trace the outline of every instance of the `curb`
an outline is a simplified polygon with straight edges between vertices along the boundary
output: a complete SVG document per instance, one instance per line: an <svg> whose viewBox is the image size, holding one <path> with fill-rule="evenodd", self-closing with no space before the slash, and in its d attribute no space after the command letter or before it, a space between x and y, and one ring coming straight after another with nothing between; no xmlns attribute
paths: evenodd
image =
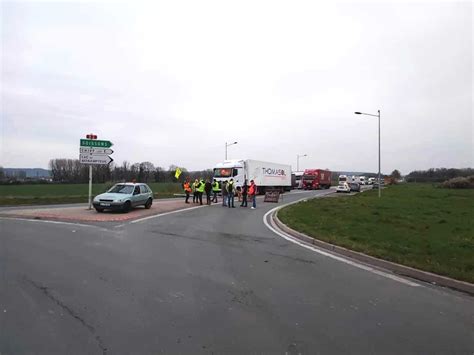
<svg viewBox="0 0 474 355"><path fill-rule="evenodd" d="M278 219L278 209L270 216L276 227L290 236L317 247L343 256L351 258L376 267L383 268L401 276L405 276L422 281L464 292L474 297L474 284L431 273L374 257L358 252L322 241L309 236L303 233L293 230Z"/></svg>

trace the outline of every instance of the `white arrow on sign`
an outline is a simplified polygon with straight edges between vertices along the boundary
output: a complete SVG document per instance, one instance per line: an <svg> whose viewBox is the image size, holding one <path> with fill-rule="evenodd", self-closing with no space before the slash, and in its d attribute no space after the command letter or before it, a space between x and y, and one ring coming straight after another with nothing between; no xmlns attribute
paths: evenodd
<svg viewBox="0 0 474 355"><path fill-rule="evenodd" d="M102 148L84 147L80 147L80 153L83 154L105 155L108 155L113 154L113 150L108 148Z"/></svg>
<svg viewBox="0 0 474 355"><path fill-rule="evenodd" d="M106 155L98 155L84 154L80 154L80 163L95 165L106 165L110 164L113 160L112 158Z"/></svg>

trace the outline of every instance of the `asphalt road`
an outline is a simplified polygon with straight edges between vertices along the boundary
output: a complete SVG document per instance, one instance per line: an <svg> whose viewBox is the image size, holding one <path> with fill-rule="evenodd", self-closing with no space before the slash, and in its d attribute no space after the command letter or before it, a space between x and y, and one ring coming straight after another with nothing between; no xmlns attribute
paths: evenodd
<svg viewBox="0 0 474 355"><path fill-rule="evenodd" d="M300 247L274 234L262 223L263 216L274 204L261 204L257 210L237 208L206 207L123 225L83 226L0 219L0 354L9 354L263 354L472 354L474 350L474 298L430 285L393 280L382 273L373 273ZM285 195L284 202L326 192L318 191Z"/></svg>

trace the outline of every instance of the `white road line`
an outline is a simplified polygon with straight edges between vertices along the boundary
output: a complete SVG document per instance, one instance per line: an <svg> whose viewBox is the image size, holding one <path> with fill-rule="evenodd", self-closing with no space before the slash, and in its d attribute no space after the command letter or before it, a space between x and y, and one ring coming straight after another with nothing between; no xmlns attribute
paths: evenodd
<svg viewBox="0 0 474 355"><path fill-rule="evenodd" d="M311 246L300 241L296 239L285 233L281 232L268 223L267 219L273 212L285 206L299 202L305 199L302 199L297 201L281 206L276 207L267 212L264 216L263 219L264 224L272 231L276 234L285 239L304 248L308 249L325 256L333 259L347 264L373 273L384 277L404 284L409 286L416 287L424 287L419 284L397 276L374 268L333 254L322 250L314 246Z"/></svg>
<svg viewBox="0 0 474 355"><path fill-rule="evenodd" d="M163 213L142 218L134 220L128 223L129 224L133 224L141 222L147 220L164 216L172 214L184 212L200 208L206 207L209 205L198 205L200 206L196 206L184 209L177 210ZM122 225L116 226L117 228L126 225L124 224Z"/></svg>
<svg viewBox="0 0 474 355"><path fill-rule="evenodd" d="M151 219L160 217L172 214L184 212L204 207L208 206L211 207L221 206L223 207L221 202L217 202L219 203L214 203L210 205L201 205L183 209L167 212L161 214L149 216L135 220L122 224L116 226L113 228L121 228L128 224L133 224L137 223ZM264 196L259 196L260 198L264 198ZM301 192L295 192L298 193L303 193Z"/></svg>
<svg viewBox="0 0 474 355"><path fill-rule="evenodd" d="M0 217L0 220L24 221L31 222L35 223L36 222L41 223L56 224L73 226L78 227L83 227L99 229L105 231L110 231L110 230L93 225L84 224L68 222L57 221L38 219L19 218L11 217Z"/></svg>

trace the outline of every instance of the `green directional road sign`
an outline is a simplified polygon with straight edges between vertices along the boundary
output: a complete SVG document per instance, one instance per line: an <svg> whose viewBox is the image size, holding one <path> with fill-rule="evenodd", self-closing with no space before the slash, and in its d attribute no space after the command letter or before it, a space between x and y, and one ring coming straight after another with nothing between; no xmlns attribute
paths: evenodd
<svg viewBox="0 0 474 355"><path fill-rule="evenodd" d="M80 146L83 147L93 147L110 148L113 144L112 142L103 140L94 140L84 139L80 139Z"/></svg>

